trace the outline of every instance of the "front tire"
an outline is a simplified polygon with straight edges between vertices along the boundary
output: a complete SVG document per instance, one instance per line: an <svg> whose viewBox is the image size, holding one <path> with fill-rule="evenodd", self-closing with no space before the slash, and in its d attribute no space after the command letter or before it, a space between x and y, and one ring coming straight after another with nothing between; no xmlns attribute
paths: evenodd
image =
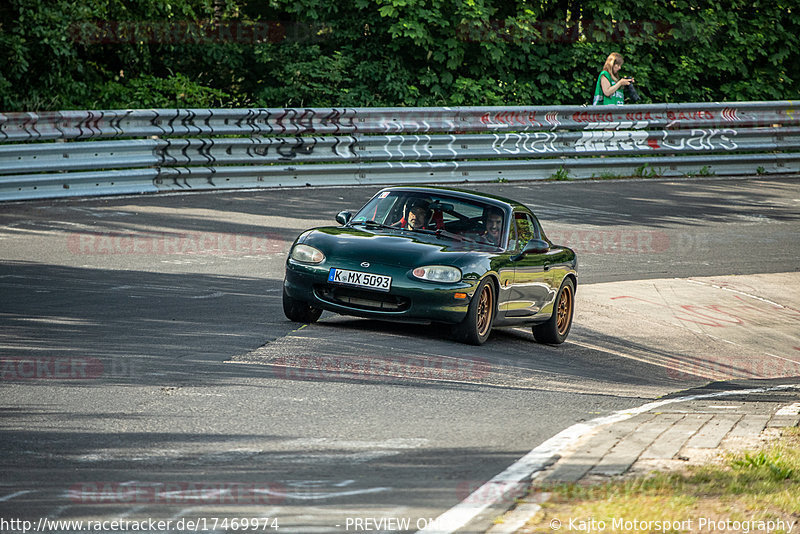
<svg viewBox="0 0 800 534"><path fill-rule="evenodd" d="M307 303L289 296L284 287L283 294L283 308L285 316L291 321L305 323L313 323L317 321L321 315L322 310L311 306Z"/></svg>
<svg viewBox="0 0 800 534"><path fill-rule="evenodd" d="M562 284L557 295L552 316L548 321L542 324L532 326L532 332L537 342L545 344L551 344L555 345L563 343L566 339L570 331L574 312L575 290L574 284L570 278L566 278Z"/></svg>
<svg viewBox="0 0 800 534"><path fill-rule="evenodd" d="M468 308L468 312L464 320L455 327L455 335L458 340L474 345L482 345L490 336L495 313L496 303L494 286L489 278L485 278L479 285Z"/></svg>

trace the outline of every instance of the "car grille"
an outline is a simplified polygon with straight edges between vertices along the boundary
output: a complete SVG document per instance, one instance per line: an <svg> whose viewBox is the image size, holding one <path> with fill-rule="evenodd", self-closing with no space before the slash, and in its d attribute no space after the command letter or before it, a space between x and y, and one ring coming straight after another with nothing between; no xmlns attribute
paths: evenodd
<svg viewBox="0 0 800 534"><path fill-rule="evenodd" d="M407 310L410 305L410 300L406 298L384 293L343 287L321 286L315 286L315 292L318 298L329 302L363 310L372 311L393 311L397 312Z"/></svg>

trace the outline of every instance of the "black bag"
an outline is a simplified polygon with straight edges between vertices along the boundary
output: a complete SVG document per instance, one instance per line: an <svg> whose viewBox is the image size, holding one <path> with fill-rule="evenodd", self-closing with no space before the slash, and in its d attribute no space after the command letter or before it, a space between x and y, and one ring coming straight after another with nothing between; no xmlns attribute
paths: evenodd
<svg viewBox="0 0 800 534"><path fill-rule="evenodd" d="M635 88L633 84L630 84L625 87L625 91L627 94L627 98L633 103L638 102L641 98L639 94L637 89Z"/></svg>

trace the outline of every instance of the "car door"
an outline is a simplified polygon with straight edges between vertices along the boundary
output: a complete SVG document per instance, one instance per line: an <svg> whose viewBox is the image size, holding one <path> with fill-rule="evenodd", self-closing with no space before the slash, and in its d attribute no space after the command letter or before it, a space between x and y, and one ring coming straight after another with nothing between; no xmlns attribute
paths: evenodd
<svg viewBox="0 0 800 534"><path fill-rule="evenodd" d="M510 258L514 255L514 251L507 249L501 254L493 258L491 262L491 268L498 274L500 291L498 297L498 310L502 316L509 316L508 312L516 305L515 294L513 287L515 272L515 264ZM510 231L510 241L514 242L515 229L512 223Z"/></svg>
<svg viewBox="0 0 800 534"><path fill-rule="evenodd" d="M552 277L548 270L548 253L528 253L515 259L514 264L514 276L506 312L506 317L523 317L535 315L552 300ZM509 242L509 248L513 250L515 254L520 254L530 239L541 239L541 234L538 226L530 214L524 211L515 211L513 225L515 242Z"/></svg>

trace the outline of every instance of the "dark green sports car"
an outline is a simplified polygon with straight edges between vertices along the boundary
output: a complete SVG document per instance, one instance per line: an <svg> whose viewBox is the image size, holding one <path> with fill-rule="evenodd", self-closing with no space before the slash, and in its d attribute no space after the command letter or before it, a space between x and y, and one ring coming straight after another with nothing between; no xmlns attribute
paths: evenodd
<svg viewBox="0 0 800 534"><path fill-rule="evenodd" d="M483 344L493 327L531 325L536 341L557 345L565 340L572 324L577 280L577 259L573 250L549 242L534 214L522 204L495 196L447 188L400 186L381 189L358 213L342 212L335 218L340 225L307 230L294 241L287 260L283 294L283 309L290 321L315 322L323 310L367 318L426 323L435 322L451 324L456 337L471 344Z"/></svg>

